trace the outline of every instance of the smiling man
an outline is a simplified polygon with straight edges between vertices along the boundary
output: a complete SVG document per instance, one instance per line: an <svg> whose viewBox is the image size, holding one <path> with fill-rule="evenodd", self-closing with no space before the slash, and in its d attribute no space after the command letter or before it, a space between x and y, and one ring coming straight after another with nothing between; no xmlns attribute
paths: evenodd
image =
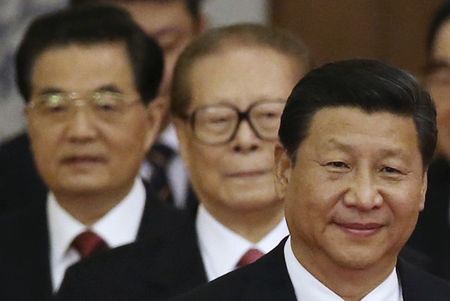
<svg viewBox="0 0 450 301"><path fill-rule="evenodd" d="M142 160L157 135L163 113L161 104L155 100L163 70L162 52L155 42L144 33L127 12L115 7L95 6L62 10L36 19L30 26L17 54L17 73L19 89L26 102L25 111L33 156L40 174L50 190L45 202L36 197L26 209L0 220L2 243L0 250L1 280L4 286L0 293L1 300L46 300L60 285L66 268L78 260L107 249L130 243L143 237L152 237L176 224L179 215L159 204L158 200L145 187L138 175Z"/></svg>
<svg viewBox="0 0 450 301"><path fill-rule="evenodd" d="M448 300L450 286L445 282L415 268L397 256L413 230L419 213L423 209L427 183L426 172L434 152L437 134L435 109L431 99L409 74L379 62L367 60L350 60L326 65L307 74L292 91L282 116L279 133L281 143L275 151L277 192L286 203L285 214L291 235L269 254L254 264L229 274L190 294L176 300L337 300L387 300L391 301L432 300Z"/></svg>

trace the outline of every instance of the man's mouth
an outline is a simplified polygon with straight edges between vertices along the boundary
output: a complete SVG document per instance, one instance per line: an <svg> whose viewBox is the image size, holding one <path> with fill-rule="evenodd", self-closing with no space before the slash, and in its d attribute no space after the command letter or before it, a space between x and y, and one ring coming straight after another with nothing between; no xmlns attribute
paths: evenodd
<svg viewBox="0 0 450 301"><path fill-rule="evenodd" d="M365 237L373 235L379 232L383 226L383 224L374 222L336 222L335 224L347 233L357 236Z"/></svg>
<svg viewBox="0 0 450 301"><path fill-rule="evenodd" d="M103 163L105 162L105 160L102 156L94 155L74 155L72 156L67 156L62 159L62 163L66 165L87 165Z"/></svg>
<svg viewBox="0 0 450 301"><path fill-rule="evenodd" d="M256 170L249 170L235 171L227 173L225 173L226 178L227 177L234 178L245 178L256 177L260 176L265 175L269 172L271 172L271 170L265 169L260 169Z"/></svg>

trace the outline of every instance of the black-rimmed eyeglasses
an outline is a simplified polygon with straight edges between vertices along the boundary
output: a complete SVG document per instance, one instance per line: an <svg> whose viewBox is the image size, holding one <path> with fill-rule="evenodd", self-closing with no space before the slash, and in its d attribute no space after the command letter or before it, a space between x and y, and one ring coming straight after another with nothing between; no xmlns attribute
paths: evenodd
<svg viewBox="0 0 450 301"><path fill-rule="evenodd" d="M281 116L285 103L284 101L260 101L253 104L245 111L241 111L236 107L230 104L219 104L199 107L185 117L189 120L190 124L195 136L200 142L211 145L215 145L228 143L234 139L242 121L246 120L257 137L263 140L276 140Z"/></svg>

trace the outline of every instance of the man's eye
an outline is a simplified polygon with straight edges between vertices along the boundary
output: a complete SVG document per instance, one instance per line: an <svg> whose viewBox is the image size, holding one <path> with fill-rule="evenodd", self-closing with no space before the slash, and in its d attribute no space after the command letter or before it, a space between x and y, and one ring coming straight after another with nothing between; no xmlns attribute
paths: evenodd
<svg viewBox="0 0 450 301"><path fill-rule="evenodd" d="M230 122L231 119L227 117L212 117L207 120L208 123L213 124L222 124Z"/></svg>
<svg viewBox="0 0 450 301"><path fill-rule="evenodd" d="M380 170L385 173L392 174L401 174L403 173L399 170L395 168L387 166L384 167Z"/></svg>
<svg viewBox="0 0 450 301"><path fill-rule="evenodd" d="M50 98L44 101L43 101L38 104L39 110L40 110L47 113L60 113L65 112L70 109L69 108L68 104L63 101L59 99L54 98Z"/></svg>
<svg viewBox="0 0 450 301"><path fill-rule="evenodd" d="M264 119L273 119L281 117L279 116L281 115L276 112L267 111L265 112L259 112L259 115L258 113L257 118Z"/></svg>
<svg viewBox="0 0 450 301"><path fill-rule="evenodd" d="M116 111L118 107L110 103L97 103L96 106L97 110L108 112L109 111Z"/></svg>
<svg viewBox="0 0 450 301"><path fill-rule="evenodd" d="M94 103L96 110L104 112L110 112L117 111L120 109L120 105L118 99L112 95L97 95L94 99Z"/></svg>
<svg viewBox="0 0 450 301"><path fill-rule="evenodd" d="M63 113L67 111L68 110L68 106L64 105L49 105L44 108L45 111L49 113Z"/></svg>
<svg viewBox="0 0 450 301"><path fill-rule="evenodd" d="M340 169L349 168L348 164L344 163L346 162L338 161L334 161L326 163L326 166L333 168Z"/></svg>

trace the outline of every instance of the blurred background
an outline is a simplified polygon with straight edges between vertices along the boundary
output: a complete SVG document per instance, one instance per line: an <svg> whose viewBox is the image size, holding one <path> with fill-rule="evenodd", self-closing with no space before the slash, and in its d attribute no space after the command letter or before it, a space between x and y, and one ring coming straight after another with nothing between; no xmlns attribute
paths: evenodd
<svg viewBox="0 0 450 301"><path fill-rule="evenodd" d="M374 58L382 60L407 70L420 77L425 61L425 40L427 28L433 13L443 0L287 0L204 0L204 10L211 27L244 21L266 23L287 29L300 36L310 48L317 65L330 61L351 58ZM22 101L15 88L13 64L14 52L28 23L35 16L66 5L66 0L0 0L0 78L0 141L17 133L25 126L22 114Z"/></svg>

